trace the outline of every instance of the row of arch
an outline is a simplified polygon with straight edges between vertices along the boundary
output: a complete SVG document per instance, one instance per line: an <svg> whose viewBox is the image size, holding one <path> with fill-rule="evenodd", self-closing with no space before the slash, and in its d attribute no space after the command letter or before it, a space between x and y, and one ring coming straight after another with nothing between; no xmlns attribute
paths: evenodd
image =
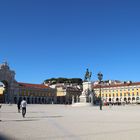
<svg viewBox="0 0 140 140"><path fill-rule="evenodd" d="M25 97L26 100L28 104L70 104L75 103L80 101L79 98L79 96L69 96L71 97L67 96L62 96L54 97L56 96L52 97L36 97L22 96L17 97L19 96L15 96L14 99L14 103L17 104L19 100L21 100Z"/></svg>
<svg viewBox="0 0 140 140"><path fill-rule="evenodd" d="M122 98L103 98L103 101L106 102L123 102L136 103L138 99L139 101L140 98L138 97L126 97Z"/></svg>
<svg viewBox="0 0 140 140"><path fill-rule="evenodd" d="M53 97L48 97L50 98L46 97L35 97L21 96L19 97L15 96L14 99L14 103L17 104L20 99L20 101L24 99L22 98L25 98L27 102L27 104L51 104L55 102L53 101L55 101Z"/></svg>

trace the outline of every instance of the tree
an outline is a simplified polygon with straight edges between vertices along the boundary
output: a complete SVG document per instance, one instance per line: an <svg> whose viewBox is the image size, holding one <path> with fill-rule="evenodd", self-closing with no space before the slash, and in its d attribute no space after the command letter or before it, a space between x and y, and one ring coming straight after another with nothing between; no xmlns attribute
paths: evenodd
<svg viewBox="0 0 140 140"><path fill-rule="evenodd" d="M51 84L61 83L66 83L69 84L67 83L71 84L75 84L73 83L80 85L82 85L82 81L83 82L81 78L64 78L60 77L58 78L52 78L44 80L44 83L49 84L53 85Z"/></svg>

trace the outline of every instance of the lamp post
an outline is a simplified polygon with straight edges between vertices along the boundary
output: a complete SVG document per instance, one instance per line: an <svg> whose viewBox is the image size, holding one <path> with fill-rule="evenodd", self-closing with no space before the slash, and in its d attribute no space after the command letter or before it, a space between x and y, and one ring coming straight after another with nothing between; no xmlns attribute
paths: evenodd
<svg viewBox="0 0 140 140"><path fill-rule="evenodd" d="M101 91L101 83L103 76L104 75L100 72L97 74L98 76L100 87L100 110L102 110L102 104Z"/></svg>
<svg viewBox="0 0 140 140"><path fill-rule="evenodd" d="M87 97L87 102L89 102L89 97L90 93L89 86L89 80L88 82L88 86L87 93L86 97L87 95L86 99Z"/></svg>

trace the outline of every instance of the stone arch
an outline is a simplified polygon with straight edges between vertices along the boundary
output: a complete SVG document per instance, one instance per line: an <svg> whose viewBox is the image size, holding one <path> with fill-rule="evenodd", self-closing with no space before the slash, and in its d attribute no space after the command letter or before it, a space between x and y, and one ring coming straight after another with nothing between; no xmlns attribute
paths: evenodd
<svg viewBox="0 0 140 140"><path fill-rule="evenodd" d="M42 100L42 104L44 104L44 100L45 101L43 96Z"/></svg>
<svg viewBox="0 0 140 140"><path fill-rule="evenodd" d="M127 102L127 98L125 96L124 101Z"/></svg>
<svg viewBox="0 0 140 140"><path fill-rule="evenodd" d="M1 97L2 98L2 102L5 103L10 103L14 102L14 98L13 93L14 95L14 89L13 91L14 87L14 86L16 83L15 76L15 72L11 70L10 69L7 62L3 62L5 63L0 64L0 82L2 82L4 84L5 88L4 92Z"/></svg>
<svg viewBox="0 0 140 140"><path fill-rule="evenodd" d="M14 99L14 103L17 104L17 97L15 95Z"/></svg>
<svg viewBox="0 0 140 140"><path fill-rule="evenodd" d="M27 103L30 104L30 97L27 97Z"/></svg>
<svg viewBox="0 0 140 140"><path fill-rule="evenodd" d="M35 104L37 104L37 97L35 97Z"/></svg>
<svg viewBox="0 0 140 140"><path fill-rule="evenodd" d="M34 104L34 98L32 96L31 101L31 103Z"/></svg>
<svg viewBox="0 0 140 140"><path fill-rule="evenodd" d="M7 81L5 80L0 80L0 93L1 91L0 96L0 103L5 103L7 98L8 89L8 85L9 85Z"/></svg>
<svg viewBox="0 0 140 140"><path fill-rule="evenodd" d="M109 100L110 103L112 101L110 97Z"/></svg>

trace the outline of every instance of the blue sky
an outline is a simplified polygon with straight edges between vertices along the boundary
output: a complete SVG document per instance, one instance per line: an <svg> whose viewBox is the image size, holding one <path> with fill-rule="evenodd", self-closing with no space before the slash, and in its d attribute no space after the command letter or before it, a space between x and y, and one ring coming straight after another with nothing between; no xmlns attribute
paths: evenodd
<svg viewBox="0 0 140 140"><path fill-rule="evenodd" d="M140 81L139 71L140 67L139 63L140 59L139 55L140 51L140 1L136 0L26 0L22 1L18 0L0 0L0 62L1 63L5 60L7 60L10 66L16 73L16 80L21 82L36 83L41 83L46 79L54 77L68 77L66 78L78 77L83 79L87 67L92 73L92 80L97 80L97 74L100 70L104 76L104 80L110 79Z"/></svg>

